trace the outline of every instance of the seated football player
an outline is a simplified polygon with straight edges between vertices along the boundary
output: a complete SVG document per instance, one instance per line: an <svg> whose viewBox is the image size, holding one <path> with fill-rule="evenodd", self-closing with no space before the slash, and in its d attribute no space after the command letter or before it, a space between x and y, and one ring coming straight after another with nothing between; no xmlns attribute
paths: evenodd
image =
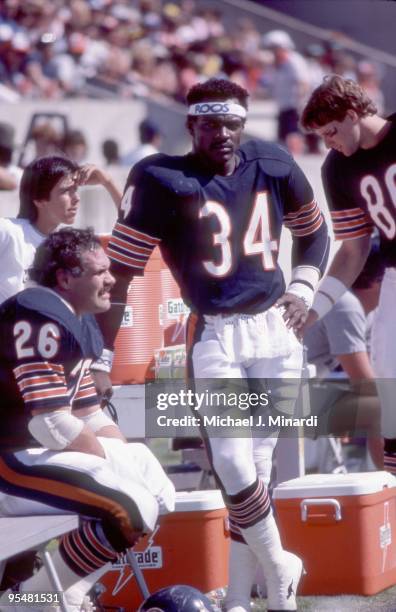
<svg viewBox="0 0 396 612"><path fill-rule="evenodd" d="M0 432L0 514L4 516L73 512L83 517L80 528L65 535L53 555L53 561L66 595L66 602L78 611L86 593L119 553L134 545L137 539L154 528L159 512L172 510L174 506L174 487L149 449L143 444L128 444L115 424L102 410L89 370L91 361L102 351L102 338L91 315L110 308L110 294L114 280L109 270L110 262L93 231L66 228L52 234L37 248L31 275L38 285L24 290L2 304L0 311L2 326L2 341L0 349L0 393L2 400L0 411L2 426ZM43 568L20 585L22 592L51 591L47 574ZM0 606L8 604L4 594Z"/></svg>

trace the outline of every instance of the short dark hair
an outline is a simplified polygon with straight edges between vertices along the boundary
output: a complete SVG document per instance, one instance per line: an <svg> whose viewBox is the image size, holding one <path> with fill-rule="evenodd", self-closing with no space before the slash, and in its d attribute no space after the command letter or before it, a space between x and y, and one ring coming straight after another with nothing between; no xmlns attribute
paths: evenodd
<svg viewBox="0 0 396 612"><path fill-rule="evenodd" d="M151 143L155 137L161 135L161 131L159 127L155 122L150 119L145 119L140 122L138 129L139 129L139 135L141 143L144 144Z"/></svg>
<svg viewBox="0 0 396 612"><path fill-rule="evenodd" d="M10 123L4 122L0 122L0 164L9 165L12 160L13 151L15 147L15 143L14 141L15 135L15 131L14 127Z"/></svg>
<svg viewBox="0 0 396 612"><path fill-rule="evenodd" d="M59 156L45 156L34 160L25 168L21 180L19 192L20 205L18 217L27 219L32 222L36 221L38 215L38 211L34 202L37 200L48 199L53 188L62 177L75 173L80 168L75 162L65 157Z"/></svg>
<svg viewBox="0 0 396 612"><path fill-rule="evenodd" d="M186 98L188 106L189 105L205 101L224 101L233 98L237 99L240 104L246 109L248 109L248 100L249 94L247 90L235 83L226 79L212 78L204 82L195 84L188 92Z"/></svg>
<svg viewBox="0 0 396 612"><path fill-rule="evenodd" d="M13 155L13 150L6 147L4 147L0 145L0 164L8 165L11 163Z"/></svg>
<svg viewBox="0 0 396 612"><path fill-rule="evenodd" d="M359 84L350 79L346 79L337 75L329 75L323 78L323 83L313 91L302 113L301 120L301 125L307 130L312 130L323 126L332 121L342 121L344 120L348 110L354 110L359 117L363 117L376 114L377 110L376 106Z"/></svg>
<svg viewBox="0 0 396 612"><path fill-rule="evenodd" d="M69 271L73 276L77 277L81 275L83 271L82 256L86 251L91 251L101 246L99 237L95 235L92 228L83 229L69 228L63 228L53 233L37 248L32 267L30 270L30 278L42 286L51 288L57 286L57 270L64 270Z"/></svg>
<svg viewBox="0 0 396 612"><path fill-rule="evenodd" d="M63 148L67 148L68 146L81 145L87 146L87 142L84 133L80 130L76 129L72 129L65 132L63 139Z"/></svg>
<svg viewBox="0 0 396 612"><path fill-rule="evenodd" d="M102 152L105 159L108 164L113 163L117 163L119 160L119 150L117 141L111 139L107 139L102 142Z"/></svg>

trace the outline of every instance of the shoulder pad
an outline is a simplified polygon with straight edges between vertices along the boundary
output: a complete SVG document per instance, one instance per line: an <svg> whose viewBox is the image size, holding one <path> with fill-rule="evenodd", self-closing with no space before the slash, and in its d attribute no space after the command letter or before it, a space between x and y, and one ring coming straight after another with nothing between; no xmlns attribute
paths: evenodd
<svg viewBox="0 0 396 612"><path fill-rule="evenodd" d="M57 322L73 335L76 341L80 346L84 357L96 358L102 353L103 347L103 340L95 319L93 315L85 315L79 319L63 302L56 294L39 287L25 289L15 296L15 301L22 306L48 317Z"/></svg>
<svg viewBox="0 0 396 612"><path fill-rule="evenodd" d="M157 165L157 164L162 162L170 156L160 153L155 153L157 154L150 155L142 159L135 164L132 168L130 172L130 176L131 176L134 182L140 177L142 176L148 167Z"/></svg>
<svg viewBox="0 0 396 612"><path fill-rule="evenodd" d="M290 173L291 167L295 164L294 160L287 150L277 144L256 140L250 140L243 144L240 148L247 162L257 160L265 173L271 176L285 176Z"/></svg>
<svg viewBox="0 0 396 612"><path fill-rule="evenodd" d="M131 179L133 183L138 184L143 180L151 180L164 189L169 191L178 196L187 197L192 195L198 191L199 187L199 183L193 176L189 176L188 167L188 163L185 156L170 156L162 154L158 154L146 158L137 164L132 171Z"/></svg>
<svg viewBox="0 0 396 612"><path fill-rule="evenodd" d="M288 151L280 145L273 143L257 140L249 140L240 147L240 150L244 153L246 160L251 160L259 158L266 159L274 159L280 161L284 161L285 163L292 164L294 160Z"/></svg>

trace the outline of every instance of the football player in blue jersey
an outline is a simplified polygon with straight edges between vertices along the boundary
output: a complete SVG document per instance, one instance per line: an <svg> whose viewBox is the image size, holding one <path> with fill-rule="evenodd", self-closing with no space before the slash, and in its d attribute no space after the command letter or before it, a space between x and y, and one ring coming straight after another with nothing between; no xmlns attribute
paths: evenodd
<svg viewBox="0 0 396 612"><path fill-rule="evenodd" d="M323 183L332 218L335 236L342 243L334 258L327 275L321 283L306 324L308 326L326 314L337 300L352 284L362 269L370 249L370 237L374 225L378 228L381 238L381 250L386 268L382 284L379 304L372 331L372 356L381 406L381 430L385 439L384 452L384 467L396 475L396 413L394 408L396 368L395 351L396 333L393 325L396 277L396 113L387 118L379 117L375 105L365 92L356 82L336 76L329 76L312 94L303 112L302 123L306 129L316 132L330 149L322 168Z"/></svg>
<svg viewBox="0 0 396 612"><path fill-rule="evenodd" d="M93 314L110 308L110 293L114 280L109 271L110 262L93 231L66 228L52 234L38 247L32 272L39 286L26 289L4 302L0 309L2 324L2 341L0 349L0 393L2 400L0 408L0 515L10 516L64 512L74 512L85 517L78 529L64 536L53 557L70 609L80 610L85 594L99 577L108 570L111 561L133 544L140 535L153 529L160 507L173 509L174 488L156 459L143 444L128 444L115 424L102 410L89 370L90 361L103 349L101 335L91 319ZM21 585L22 592L52 590L47 573L43 568ZM0 601L0 608L10 609L5 595Z"/></svg>
<svg viewBox="0 0 396 612"><path fill-rule="evenodd" d="M116 280L114 302L125 303L128 284L133 276L142 274L153 249L157 244L180 287L183 298L192 311L187 326L188 351L197 385L210 381L211 391L221 387L224 379L253 379L300 378L302 363L302 348L294 333L304 322L316 287L327 260L328 242L327 229L307 179L287 152L275 145L254 141L240 144L248 109L248 91L225 79L211 79L191 88L187 97L188 108L187 125L192 141L192 152L180 157L160 154L145 159L132 169L126 183L123 200L123 211L113 231L108 250ZM269 610L296 610L295 594L302 570L302 560L283 549L270 506L269 496L255 461L255 438L210 437L206 440L208 453L229 512L232 538L229 586L226 603L228 612L250 611L250 592L257 562L262 565L267 582ZM122 315L122 307L116 305L100 318L107 349L96 367L106 370L111 366L111 349ZM293 237L293 269L291 282L286 289L282 272L277 262L280 235L283 224L291 230ZM107 384L102 371L102 389Z"/></svg>

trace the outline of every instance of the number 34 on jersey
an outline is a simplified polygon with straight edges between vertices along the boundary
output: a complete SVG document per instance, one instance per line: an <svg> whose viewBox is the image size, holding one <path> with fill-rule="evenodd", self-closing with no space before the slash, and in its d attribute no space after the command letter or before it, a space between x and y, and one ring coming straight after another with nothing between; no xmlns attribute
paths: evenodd
<svg viewBox="0 0 396 612"><path fill-rule="evenodd" d="M263 270L274 270L276 262L274 255L278 250L278 242L271 239L269 212L269 201L267 192L259 192L256 196L248 224L242 242L243 252L245 256L261 254ZM213 234L213 246L219 248L221 253L220 264L210 260L204 260L203 264L208 273L216 277L226 276L231 270L233 265L230 238L232 231L230 216L223 205L214 201L207 201L200 212L200 217L216 216L220 226L220 231Z"/></svg>

